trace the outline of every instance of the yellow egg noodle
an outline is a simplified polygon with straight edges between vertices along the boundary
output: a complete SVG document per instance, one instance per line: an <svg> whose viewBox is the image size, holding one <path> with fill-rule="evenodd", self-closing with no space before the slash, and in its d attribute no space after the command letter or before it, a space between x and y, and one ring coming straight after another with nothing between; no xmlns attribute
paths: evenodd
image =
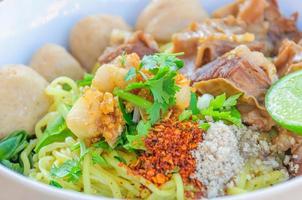
<svg viewBox="0 0 302 200"><path fill-rule="evenodd" d="M95 194L109 197L120 198L133 198L140 194L143 198L150 199L166 198L167 199L184 199L184 186L181 178L179 174L175 174L172 179L159 188L155 185L141 176L130 174L126 166L120 166L120 162L113 157L119 154L123 154L123 159L130 160L136 159L134 154L127 154L113 150L110 152L103 151L102 149L93 148L81 158L81 148L72 149L80 144L79 140L71 137L67 137L64 142L58 142L52 143L41 148L39 152L33 156L34 167L30 170L30 162L28 157L29 153L33 150L41 137L45 128L54 118L60 114L66 116L66 109L65 105L72 105L82 92L83 88L79 88L76 83L72 79L65 77L61 77L54 80L46 89L46 93L53 98L53 103L48 113L36 124L35 131L38 139L31 140L30 143L20 156L24 165L24 174L34 179L48 184L53 180L59 183L63 188L91 194ZM78 182L74 183L52 177L50 171L53 166L58 166L69 160L80 160L82 175ZM91 152L98 152L104 157L108 165L105 167L93 163ZM69 91L62 89L65 85L69 86Z"/></svg>
<svg viewBox="0 0 302 200"><path fill-rule="evenodd" d="M145 199L174 199L183 200L185 189L190 190L189 186L184 186L181 176L177 173L174 174L171 180L159 187L142 177L142 176L131 174L127 166L118 161L114 156L123 155L124 159L128 162L136 159L134 153L127 153L117 150L106 151L101 148L91 147L88 152L83 152L83 149L79 148L81 141L72 137L68 137L62 142L55 142L42 147L38 153L33 155L33 168L30 168L29 153L34 149L36 145L42 137L44 128L57 116L60 114L65 117L68 111L65 105L72 105L82 93L84 88L78 86L72 79L65 77L61 77L54 80L46 89L46 93L53 98L53 103L48 113L36 124L35 131L37 138L30 141L26 149L21 153L21 157L24 167L24 174L34 179L48 184L52 181L59 183L63 188L85 193L117 198L135 198L138 194ZM252 166L247 164L243 170L236 179L236 185L227 188L227 194L236 194L243 193L274 184L284 180L283 173L277 170L267 169L258 169L257 174ZM75 160L79 161L82 174L80 178L77 182L72 182L59 178L53 177L50 172L52 167L61 165L68 160ZM98 163L94 163L92 155L95 152L102 156L106 162L106 166L102 166ZM252 174L254 174L252 179L250 178ZM64 89L66 86L68 90Z"/></svg>

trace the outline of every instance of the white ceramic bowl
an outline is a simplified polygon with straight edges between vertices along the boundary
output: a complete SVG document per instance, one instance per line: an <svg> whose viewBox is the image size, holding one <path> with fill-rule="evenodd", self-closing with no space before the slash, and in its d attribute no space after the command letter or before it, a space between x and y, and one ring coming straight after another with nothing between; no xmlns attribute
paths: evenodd
<svg viewBox="0 0 302 200"><path fill-rule="evenodd" d="M78 20L85 16L97 13L106 13L119 15L125 18L129 23L133 25L138 14L148 2L148 0L6 0L0 1L0 66L4 64L15 64L20 63L27 64L33 52L42 45L47 42L51 42L61 44L67 47L67 40L70 29ZM31 180L15 173L7 169L0 165L0 200L17 200L21 199L40 200L71 200L97 200L106 198L91 196L75 192L63 190L59 190ZM232 197L225 197L220 199L231 200L253 200L257 199L266 200L280 200L286 199L297 200L302 199L302 177L300 177L273 187L257 191L249 194ZM302 0L279 0L282 11L289 16L292 12L302 10ZM221 0L217 1L211 0L201 0L204 7L210 12L221 5L234 0ZM301 17L299 27L302 28Z"/></svg>

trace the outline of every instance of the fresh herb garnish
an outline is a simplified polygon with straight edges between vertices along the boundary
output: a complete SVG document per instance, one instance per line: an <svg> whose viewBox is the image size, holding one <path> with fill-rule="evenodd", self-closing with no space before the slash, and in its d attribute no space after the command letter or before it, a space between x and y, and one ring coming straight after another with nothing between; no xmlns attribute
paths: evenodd
<svg viewBox="0 0 302 200"><path fill-rule="evenodd" d="M126 166L127 164L127 163L125 159L122 157L117 155L113 157L120 162L125 164Z"/></svg>
<svg viewBox="0 0 302 200"><path fill-rule="evenodd" d="M65 120L63 116L59 115L52 121L48 124L46 129L43 134L41 139L39 139L39 141L36 147L35 146L35 151L37 152L43 147L54 142L59 142L64 141L66 137L73 136L73 134L67 127Z"/></svg>
<svg viewBox="0 0 302 200"><path fill-rule="evenodd" d="M9 160L18 155L28 144L28 143L27 139L28 135L25 131L15 131L0 141L0 160Z"/></svg>
<svg viewBox="0 0 302 200"><path fill-rule="evenodd" d="M73 182L73 183L77 182L82 174L80 166L80 162L76 160L68 160L58 167L54 166L51 168L50 172L51 176L58 178L63 178L67 180L69 182Z"/></svg>
<svg viewBox="0 0 302 200"><path fill-rule="evenodd" d="M100 154L96 152L92 152L92 158L93 164L98 164L102 166L103 167L107 167L109 166L107 162Z"/></svg>
<svg viewBox="0 0 302 200"><path fill-rule="evenodd" d="M133 79L136 75L136 69L133 67L131 67L126 75L124 79L126 80L124 81L129 81Z"/></svg>
<svg viewBox="0 0 302 200"><path fill-rule="evenodd" d="M78 80L77 82L78 86L82 87L89 86L92 84L92 79L93 81L94 76L91 74L86 73L83 78L82 80Z"/></svg>
<svg viewBox="0 0 302 200"><path fill-rule="evenodd" d="M210 124L206 122L202 123L200 126L199 124L199 128L205 131L206 131L210 128Z"/></svg>
<svg viewBox="0 0 302 200"><path fill-rule="evenodd" d="M193 113L192 110L184 110L179 116L179 121L182 121L187 120L191 117Z"/></svg>
<svg viewBox="0 0 302 200"><path fill-rule="evenodd" d="M175 95L179 88L175 82L175 78L177 74L176 70L180 69L184 64L182 60L176 57L183 54L176 54L162 53L146 56L142 59L140 67L140 71L137 73L144 74L141 70L149 70L153 76L149 78L145 77L145 82L137 82L131 83L123 90L115 88L114 93L120 98L124 100L128 101L137 106L145 110L149 116L149 120L151 124L156 123L165 112L171 107L175 104ZM135 89L146 89L151 92L153 99L153 103L140 96L130 93ZM129 77L133 76L133 70L127 74L126 78L129 79Z"/></svg>
<svg viewBox="0 0 302 200"><path fill-rule="evenodd" d="M123 147L126 149L131 150L146 150L144 142L145 137L147 136L148 132L151 127L151 125L150 121L145 122L142 120L141 120L136 127L136 130L128 133L126 136L127 142Z"/></svg>
<svg viewBox="0 0 302 200"><path fill-rule="evenodd" d="M14 163L8 160L2 160L0 163L6 167L18 173L22 174L23 172L23 167L19 164L21 163Z"/></svg>
<svg viewBox="0 0 302 200"><path fill-rule="evenodd" d="M189 105L189 110L191 110L193 115L199 114L200 112L200 111L197 106L197 97L196 93L191 92L190 104Z"/></svg>
<svg viewBox="0 0 302 200"><path fill-rule="evenodd" d="M62 185L60 185L57 181L51 180L49 183L49 185L53 186L57 188L63 188Z"/></svg>
<svg viewBox="0 0 302 200"><path fill-rule="evenodd" d="M236 106L238 98L242 95L241 94L237 94L229 97L227 99L225 94L224 94L217 96L211 100L209 107L201 110L201 114L205 116L210 116L211 118L212 116L215 121L219 120L223 120L234 124L238 126L241 125L241 117L240 113L235 106Z"/></svg>
<svg viewBox="0 0 302 200"><path fill-rule="evenodd" d="M111 150L112 150L108 143L106 141L102 140L98 141L98 142L93 144L94 147L97 148L102 148L104 150L108 150L106 151Z"/></svg>

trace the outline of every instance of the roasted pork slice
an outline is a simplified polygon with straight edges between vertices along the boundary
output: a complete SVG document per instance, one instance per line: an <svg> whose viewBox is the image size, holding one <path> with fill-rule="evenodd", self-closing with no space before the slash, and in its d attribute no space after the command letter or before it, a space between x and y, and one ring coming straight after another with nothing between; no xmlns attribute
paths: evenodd
<svg viewBox="0 0 302 200"><path fill-rule="evenodd" d="M192 23L190 27L186 30L182 32L174 34L172 39L173 47L173 52L184 52L183 59L190 64L186 66L181 72L189 77L192 72L203 65L208 63L220 56L236 47L241 44L247 45L250 49L258 51L265 52L266 50L266 45L262 42L255 40L254 34L246 32L247 27L245 23L231 16L226 18L218 19L208 19L203 22L199 23Z"/></svg>
<svg viewBox="0 0 302 200"><path fill-rule="evenodd" d="M213 17L220 18L231 15L236 17L236 19L244 21L247 25L247 30L250 32L255 34L257 39L265 41L271 49L271 55L276 55L279 47L281 43L284 39L289 39L298 42L302 37L302 33L298 29L296 25L297 18L298 14L296 13L292 14L289 18L284 17L281 13L278 5L277 0L239 0L232 3L217 10L213 12Z"/></svg>
<svg viewBox="0 0 302 200"><path fill-rule="evenodd" d="M109 63L115 59L117 57L123 54L124 53L128 54L135 53L141 58L145 55L150 55L155 53L158 52L158 46L156 42L152 37L151 35L141 32L143 31L138 31L133 34L133 36L126 40L123 44L116 46L108 47L104 52L99 58L98 60L99 64L102 64Z"/></svg>
<svg viewBox="0 0 302 200"><path fill-rule="evenodd" d="M240 46L232 51L220 57L208 64L198 69L192 74L191 79L193 82L204 81L216 78L224 78L232 82L237 87L243 90L249 95L254 96L259 102L263 102L265 93L268 88L275 79L276 81L275 69L274 65L265 58L261 53L257 52L253 52L249 50L246 46Z"/></svg>
<svg viewBox="0 0 302 200"><path fill-rule="evenodd" d="M196 53L200 40L204 40L215 35L218 40L222 37L226 38L231 37L236 34L244 34L246 27L245 23L237 20L233 17L228 17L221 19L209 19L204 21L200 23L192 23L187 29L182 32L174 34L172 38L173 46L173 52L184 52L186 56L189 56Z"/></svg>
<svg viewBox="0 0 302 200"><path fill-rule="evenodd" d="M259 52L252 52L245 46L241 45L208 64L198 69L193 74L191 78L193 82L193 86L201 93L209 93L213 95L218 95L222 93L225 93L230 96L239 93L243 94L238 104L238 108L242 115L243 120L246 124L257 127L261 130L269 130L275 124L264 107L264 100L266 91L277 78L275 66Z"/></svg>
<svg viewBox="0 0 302 200"><path fill-rule="evenodd" d="M275 66L276 66L277 72L280 77L297 70L302 69L302 46L298 44L297 44L293 41L288 40L284 40L281 45L279 49L279 52L274 62Z"/></svg>

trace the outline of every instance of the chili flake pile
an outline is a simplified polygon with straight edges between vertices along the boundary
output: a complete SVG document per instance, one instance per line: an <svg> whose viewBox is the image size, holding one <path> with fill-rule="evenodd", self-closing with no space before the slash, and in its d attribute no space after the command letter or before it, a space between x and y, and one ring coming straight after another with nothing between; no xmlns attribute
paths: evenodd
<svg viewBox="0 0 302 200"><path fill-rule="evenodd" d="M181 122L169 119L162 122L154 126L148 135L145 140L145 146L147 150L139 157L134 169L141 175L155 184L161 185L169 180L174 172L179 172L185 182L191 182L190 176L195 172L195 160L191 154L191 151L197 148L202 139L202 130L198 128L198 124L191 122Z"/></svg>

